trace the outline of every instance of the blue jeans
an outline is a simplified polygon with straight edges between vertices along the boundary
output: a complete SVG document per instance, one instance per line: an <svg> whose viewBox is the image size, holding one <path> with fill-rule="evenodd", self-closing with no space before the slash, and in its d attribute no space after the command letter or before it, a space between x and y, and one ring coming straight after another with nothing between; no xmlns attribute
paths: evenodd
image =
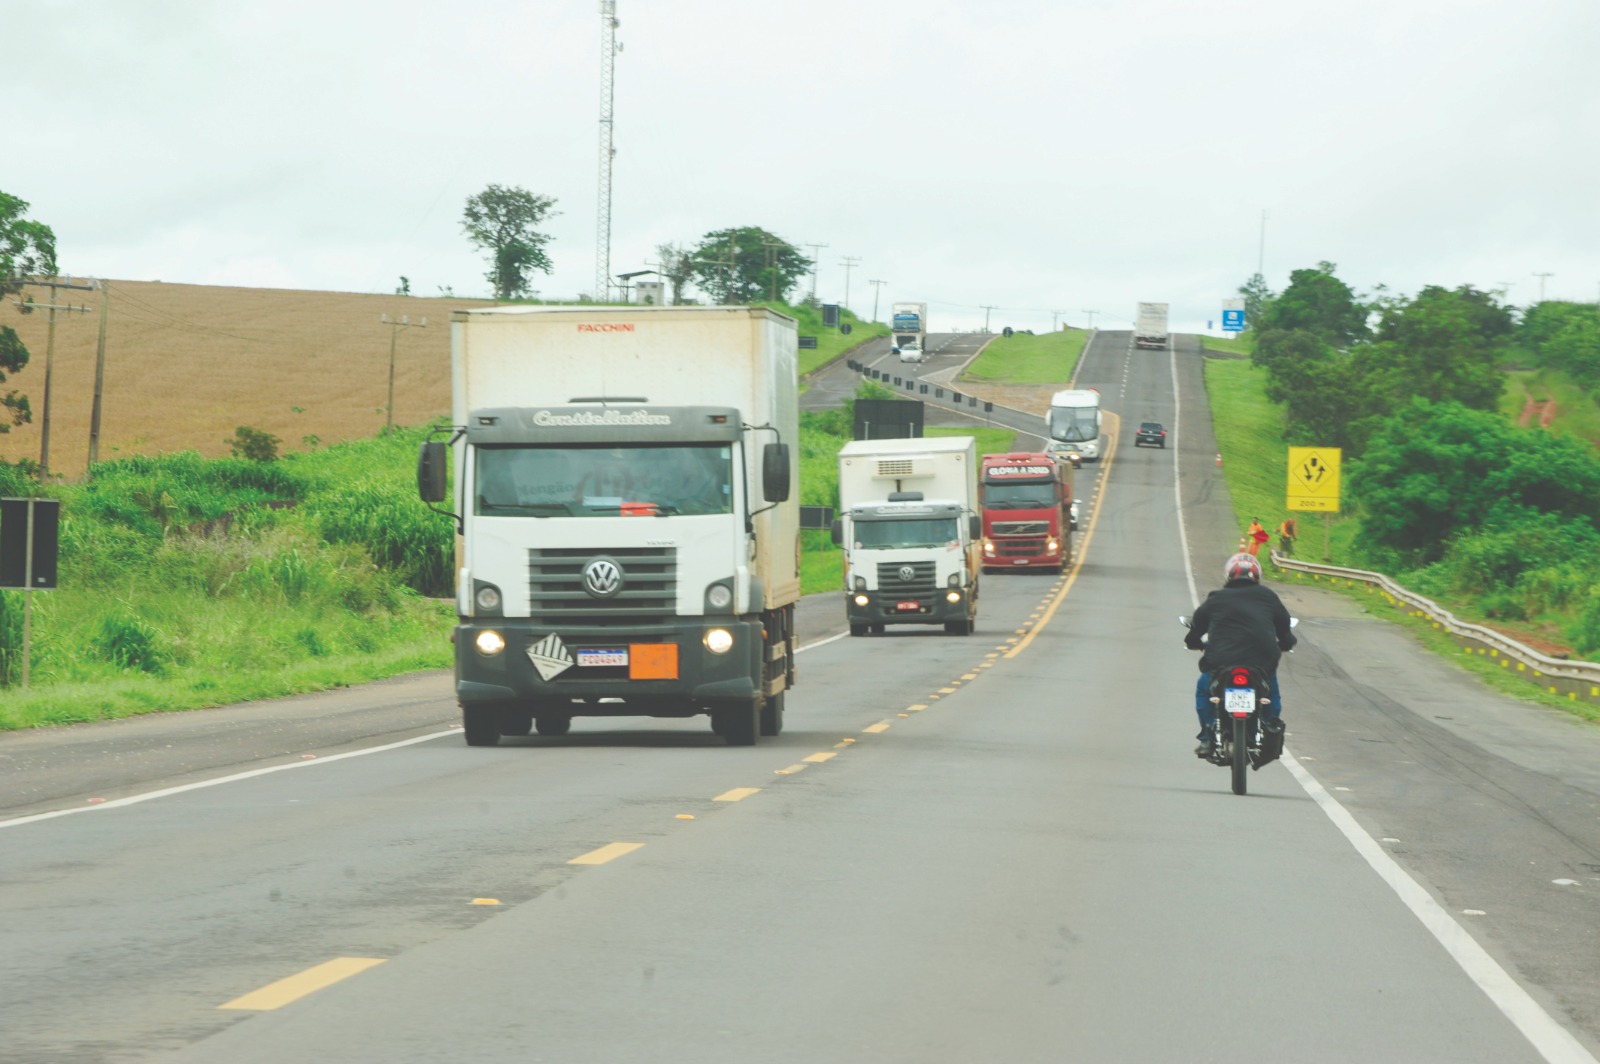
<svg viewBox="0 0 1600 1064"><path fill-rule="evenodd" d="M1209 700L1211 673L1201 672L1195 690L1195 708L1200 722L1201 732L1197 738L1204 738L1209 732L1215 718L1215 708ZM1268 675L1270 701L1265 710L1266 714L1275 719L1280 718L1282 710L1281 695L1276 673Z"/></svg>

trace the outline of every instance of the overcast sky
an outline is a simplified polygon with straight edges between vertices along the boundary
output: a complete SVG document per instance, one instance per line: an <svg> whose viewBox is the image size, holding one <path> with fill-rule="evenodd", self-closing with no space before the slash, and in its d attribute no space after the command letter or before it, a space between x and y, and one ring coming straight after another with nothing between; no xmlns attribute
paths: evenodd
<svg viewBox="0 0 1600 1064"><path fill-rule="evenodd" d="M884 319L891 300L927 300L934 331L990 325L1048 329L1054 319L1127 328L1138 300L1170 302L1174 328L1198 331L1257 266L1265 210L1265 277L1281 290L1290 270L1330 259L1352 286L1413 293L1424 284L1506 287L1515 305L1547 296L1595 301L1600 290L1600 0L742 0L618 0L611 272L643 269L659 243L693 244L712 229L757 224L796 244L819 243L818 296ZM493 182L556 197L551 273L533 284L548 299L593 290L596 258L601 32L598 0L354 0L252 4L174 0L0 0L8 54L0 69L8 120L0 140L0 190L19 196L57 233L62 271L124 279L369 292L393 291L403 273L416 294L486 295L485 264L459 226L464 200Z"/></svg>

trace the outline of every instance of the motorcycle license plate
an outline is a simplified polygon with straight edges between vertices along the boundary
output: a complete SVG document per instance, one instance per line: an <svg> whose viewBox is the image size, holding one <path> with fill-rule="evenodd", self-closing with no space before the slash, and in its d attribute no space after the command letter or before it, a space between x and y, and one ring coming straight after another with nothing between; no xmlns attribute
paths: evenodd
<svg viewBox="0 0 1600 1064"><path fill-rule="evenodd" d="M920 610L920 604L915 601L902 601L896 603L896 609L903 612L914 612Z"/></svg>
<svg viewBox="0 0 1600 1064"><path fill-rule="evenodd" d="M1234 716L1246 716L1256 710L1254 689L1246 688L1230 688L1225 690L1224 703L1224 708L1227 713Z"/></svg>

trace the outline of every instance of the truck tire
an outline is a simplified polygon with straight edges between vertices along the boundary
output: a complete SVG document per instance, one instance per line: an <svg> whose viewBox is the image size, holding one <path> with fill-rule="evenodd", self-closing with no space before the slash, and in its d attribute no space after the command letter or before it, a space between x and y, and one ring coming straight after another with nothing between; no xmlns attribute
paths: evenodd
<svg viewBox="0 0 1600 1064"><path fill-rule="evenodd" d="M853 637L860 637L868 634L868 625L864 624L850 624L849 629L849 634Z"/></svg>
<svg viewBox="0 0 1600 1064"><path fill-rule="evenodd" d="M534 727L540 736L563 736L569 733L572 720L571 716L548 714L535 717L533 721Z"/></svg>
<svg viewBox="0 0 1600 1064"><path fill-rule="evenodd" d="M499 712L496 706L480 705L462 705L463 730L466 743L470 746L497 746L500 738L499 722Z"/></svg>
<svg viewBox="0 0 1600 1064"><path fill-rule="evenodd" d="M784 722L785 702L785 696L782 691L765 699L760 711L760 735L764 737L772 737L781 734Z"/></svg>
<svg viewBox="0 0 1600 1064"><path fill-rule="evenodd" d="M723 737L729 746L752 746L756 744L760 730L760 704L758 699L753 698L746 702L728 704L713 711L712 726L715 733Z"/></svg>

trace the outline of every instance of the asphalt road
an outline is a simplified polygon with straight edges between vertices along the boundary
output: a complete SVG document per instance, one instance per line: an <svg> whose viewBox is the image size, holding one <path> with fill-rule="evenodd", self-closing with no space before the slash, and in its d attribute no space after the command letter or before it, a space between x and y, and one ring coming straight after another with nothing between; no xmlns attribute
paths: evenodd
<svg viewBox="0 0 1600 1064"><path fill-rule="evenodd" d="M325 696L0 739L0 1061L1164 1061L1587 1061L1600 1040L1600 742L1596 730L1484 691L1342 596L1286 589L1303 641L1283 670L1291 757L1252 775L1249 797L1231 795L1226 773L1192 758L1194 660L1174 619L1208 588L1237 535L1214 454L1194 345L1180 337L1175 353L1128 350L1125 335L1100 333L1078 376L1126 420L1163 420L1174 445L1164 450L1119 445L1078 484L1093 513L1078 536L1082 565L1062 578L999 573L984 577L977 636L898 628L881 637L844 637L841 604L821 595L803 604L800 670L784 735L751 748L726 748L701 721L576 720L572 734L468 749L453 729L448 677L425 676Z"/></svg>

